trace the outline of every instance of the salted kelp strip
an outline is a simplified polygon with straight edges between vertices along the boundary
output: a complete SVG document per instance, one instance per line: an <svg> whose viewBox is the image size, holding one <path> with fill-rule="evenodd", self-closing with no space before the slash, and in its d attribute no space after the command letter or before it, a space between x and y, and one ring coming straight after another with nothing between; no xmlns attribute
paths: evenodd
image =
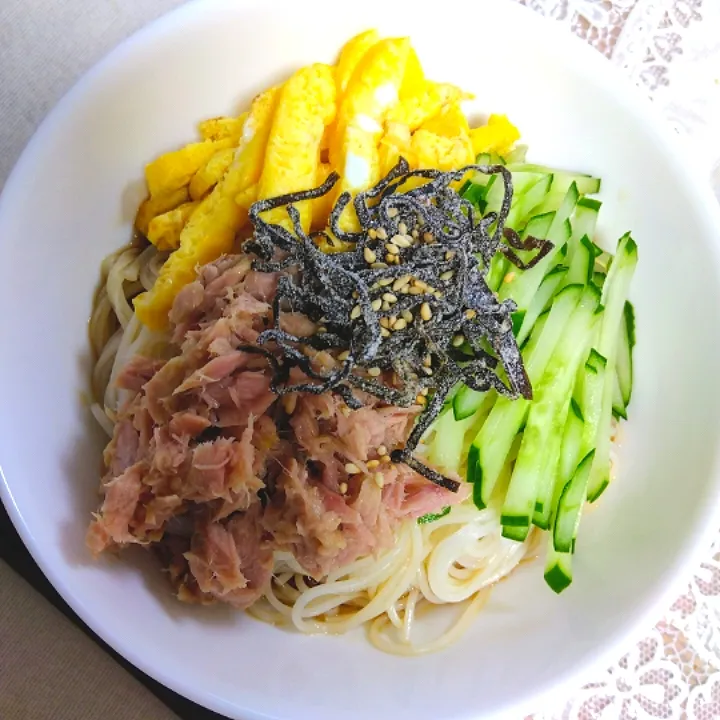
<svg viewBox="0 0 720 720"><path fill-rule="evenodd" d="M512 200L512 177L502 165L471 165L457 171L411 170L403 159L374 187L352 198L347 192L338 196L327 230L308 234L303 230L295 203L331 193L339 175L332 173L320 187L256 202L249 211L255 232L244 248L257 255L256 270L282 273L274 301L274 326L260 334L257 342L266 348L273 377L272 390L279 395L296 392L339 394L351 410L362 406L363 392L391 405L406 407L416 403L425 407L404 447L392 449L391 460L406 463L433 482L456 492L460 484L421 463L413 454L426 430L438 415L449 392L458 382L479 391L494 389L503 396L532 398L532 390L513 334L511 314L517 308L511 300L499 301L484 279L491 260L499 251L520 267L532 267L552 246L530 237L523 241L505 224ZM452 186L470 171L502 175L505 191L499 212L481 216ZM318 329L308 337L293 336L280 327L283 312L303 313ZM268 210L285 207L293 229L263 219ZM361 230L351 233L341 228L341 216L354 208ZM514 251L539 250L535 257L523 263ZM303 382L290 381L293 368L300 369ZM325 362L322 368L315 360L323 350Z"/></svg>

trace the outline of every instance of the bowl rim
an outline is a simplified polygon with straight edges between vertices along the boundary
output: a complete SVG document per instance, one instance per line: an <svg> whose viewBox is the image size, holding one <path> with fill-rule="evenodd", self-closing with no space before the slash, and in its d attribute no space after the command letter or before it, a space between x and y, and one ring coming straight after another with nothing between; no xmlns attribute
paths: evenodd
<svg viewBox="0 0 720 720"><path fill-rule="evenodd" d="M627 78L618 67L585 42L560 25L511 0L481 0L487 4L519 22L536 25L552 42L554 53L568 54L595 77L611 80L617 93L632 113L642 120L647 134L654 136L666 157L673 161L678 174L678 181L692 188L695 201L692 210L709 227L720 228L720 209L700 161L683 149L683 142L644 93ZM245 11L266 8L265 0L189 0L140 28L114 47L84 73L45 116L13 167L0 194L0 224L15 194L20 192L28 169L34 164L38 148L61 118L72 114L74 106L106 72L149 45L158 34L181 32L200 14L211 13L226 7ZM679 559L663 589L632 621L630 630L602 648L590 663L569 670L554 683L500 710L492 712L492 717L514 717L551 708L557 704L557 695L577 687L596 670L604 670L630 646L643 630L651 628L682 589L708 549L720 526L720 503L712 503L699 514L701 525L687 542L684 556ZM137 654L116 631L102 626L56 570L45 559L41 543L37 542L16 503L0 460L0 497L14 526L34 560L65 602L91 631L141 671L183 697L219 713L237 717L238 706L199 687L182 686L169 674ZM257 720L284 720L256 709L242 708L245 715ZM710 481L720 496L720 456L718 452ZM720 243L716 240L706 247L716 266L720 269ZM291 0L275 0L275 9L296 4ZM468 720L477 716L470 707L465 714L453 720ZM333 0L305 0L306 4L329 5ZM463 0L445 0L451 4L463 5Z"/></svg>

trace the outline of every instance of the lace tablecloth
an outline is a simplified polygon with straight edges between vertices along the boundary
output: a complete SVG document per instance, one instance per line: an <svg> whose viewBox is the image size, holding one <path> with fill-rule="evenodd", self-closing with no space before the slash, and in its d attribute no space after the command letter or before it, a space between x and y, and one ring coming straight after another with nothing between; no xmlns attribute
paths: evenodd
<svg viewBox="0 0 720 720"><path fill-rule="evenodd" d="M534 10L563 24L604 54L649 95L662 113L706 166L707 177L720 201L720 0L518 0ZM720 528L717 538L683 594L628 653L565 701L534 716L534 720L630 720L652 718L686 718L690 720L712 720L720 717Z"/></svg>

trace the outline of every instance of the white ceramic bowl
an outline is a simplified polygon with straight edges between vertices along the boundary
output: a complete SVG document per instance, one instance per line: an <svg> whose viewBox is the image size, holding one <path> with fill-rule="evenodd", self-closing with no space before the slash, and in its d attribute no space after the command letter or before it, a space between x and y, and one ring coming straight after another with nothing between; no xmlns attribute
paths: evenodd
<svg viewBox="0 0 720 720"><path fill-rule="evenodd" d="M178 692L231 717L270 718L437 720L520 714L544 701L542 696L580 678L593 664L605 662L658 607L709 537L718 508L717 440L720 433L720 375L716 370L720 288L716 239L719 224L714 203L648 111L598 54L516 6L480 0L429 5L366 1L345 6L312 0L292 3L207 0L183 7L125 42L78 84L45 121L8 182L0 205L0 340L0 452L2 497L23 539L50 580L85 622L134 664ZM431 78L449 80L477 93L477 110L507 112L522 130L533 160L599 174L603 179L602 237L610 241L632 228L640 249L640 264L632 292L637 311L636 387L617 480L583 524L573 586L559 598L544 586L541 564L527 566L493 593L490 605L462 640L445 653L406 660L378 653L361 637L301 637L222 609L187 608L174 601L162 577L140 559L92 562L83 544L85 526L96 503L101 440L82 401L89 369L86 325L101 258L128 240L133 213L143 194L142 167L148 159L193 137L196 120L239 109L257 92L306 62L332 61L343 40L371 25L388 34L410 34Z"/></svg>

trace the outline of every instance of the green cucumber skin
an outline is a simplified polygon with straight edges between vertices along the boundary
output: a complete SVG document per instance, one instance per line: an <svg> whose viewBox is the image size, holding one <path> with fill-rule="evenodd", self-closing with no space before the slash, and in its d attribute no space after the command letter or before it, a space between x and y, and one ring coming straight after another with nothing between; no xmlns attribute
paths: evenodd
<svg viewBox="0 0 720 720"><path fill-rule="evenodd" d="M610 436L618 344L628 291L638 260L637 246L629 232L620 239L615 257L611 264L603 291L602 303L605 307L597 349L607 360L603 391L602 406L595 443L596 453L588 485L588 499L594 503L610 482Z"/></svg>
<svg viewBox="0 0 720 720"><path fill-rule="evenodd" d="M486 393L473 390L464 385L458 392L453 400L453 413L456 421L461 421L475 414L482 404L486 396Z"/></svg>
<svg viewBox="0 0 720 720"><path fill-rule="evenodd" d="M553 543L556 551L566 553L572 553L583 505L586 497L587 485L595 455L595 449L591 449L583 458L578 465L571 479L566 485L560 496L553 532Z"/></svg>
<svg viewBox="0 0 720 720"><path fill-rule="evenodd" d="M479 431L471 447L472 458L477 458L475 464L468 460L469 469L468 476L473 478L475 484L474 499L476 506L481 509L487 506L514 439L524 422L530 402L522 398L514 400L502 397L498 399L485 422ZM577 286L569 286L558 294L547 318L542 327L542 332L536 340L535 334L531 335L532 350L528 351L526 365L528 374L533 384L540 379L568 320L579 302L582 294L582 288Z"/></svg>
<svg viewBox="0 0 720 720"><path fill-rule="evenodd" d="M583 293L580 301L555 348L541 380L536 386L535 398L530 407L523 439L502 510L502 524L530 526L535 509L535 502L540 501L542 509L541 525L548 526L551 501L560 450L560 442L565 424L577 370L585 355L597 318L595 311L600 298L596 290L589 287Z"/></svg>
<svg viewBox="0 0 720 720"><path fill-rule="evenodd" d="M572 555L568 553L558 553L551 547L547 551L546 566L544 576L546 582L551 589L558 594L564 591L572 582ZM550 543L552 546L552 537Z"/></svg>

